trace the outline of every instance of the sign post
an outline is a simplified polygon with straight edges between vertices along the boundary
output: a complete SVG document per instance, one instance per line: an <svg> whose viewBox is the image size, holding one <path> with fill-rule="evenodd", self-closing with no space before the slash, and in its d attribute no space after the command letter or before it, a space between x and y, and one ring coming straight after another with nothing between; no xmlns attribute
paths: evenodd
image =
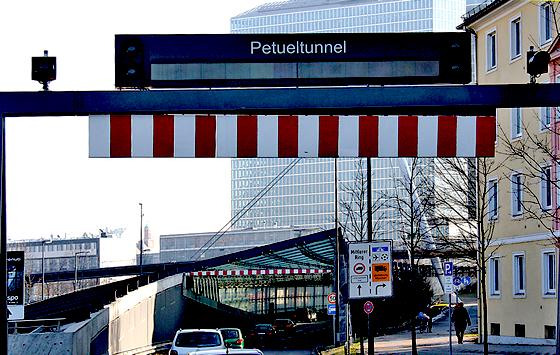
<svg viewBox="0 0 560 355"><path fill-rule="evenodd" d="M374 306L372 302L368 300L364 304L364 311L367 315L368 331L368 354L374 355L374 348L375 344L374 337L372 330L370 315L373 312Z"/></svg>
<svg viewBox="0 0 560 355"><path fill-rule="evenodd" d="M327 307L327 315L332 315L333 327L333 345L337 346L336 345L337 343L336 330L336 324L335 326L336 318L336 308L337 296L335 292L331 292L327 297L328 304Z"/></svg>
<svg viewBox="0 0 560 355"><path fill-rule="evenodd" d="M453 262L444 262L444 276L445 280L444 289L444 293L448 293L449 307L449 314L448 312L449 318L449 354L452 354L452 323L451 319L452 313L452 306L451 308L452 299L451 294L453 290Z"/></svg>

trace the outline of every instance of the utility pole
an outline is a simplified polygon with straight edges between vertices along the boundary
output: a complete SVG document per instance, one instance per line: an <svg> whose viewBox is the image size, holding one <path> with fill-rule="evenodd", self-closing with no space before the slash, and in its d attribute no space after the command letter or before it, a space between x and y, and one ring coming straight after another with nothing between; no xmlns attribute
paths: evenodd
<svg viewBox="0 0 560 355"><path fill-rule="evenodd" d="M143 274L143 225L143 204L139 202L140 210L140 242L139 246L140 252L139 258L140 276Z"/></svg>
<svg viewBox="0 0 560 355"><path fill-rule="evenodd" d="M367 220L367 224L368 242L372 243L373 239L372 213L372 197L371 174L371 158L367 158ZM375 347L373 331L369 314L368 314L367 318L368 342L368 355L374 355L374 345Z"/></svg>

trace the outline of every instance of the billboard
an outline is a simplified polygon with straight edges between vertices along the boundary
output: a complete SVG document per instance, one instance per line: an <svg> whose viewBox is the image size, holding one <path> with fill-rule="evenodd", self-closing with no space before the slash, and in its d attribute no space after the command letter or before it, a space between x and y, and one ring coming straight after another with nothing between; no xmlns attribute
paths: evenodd
<svg viewBox="0 0 560 355"><path fill-rule="evenodd" d="M7 296L8 320L15 320L24 319L24 304L25 286L24 277L25 273L24 260L24 251L7 251Z"/></svg>

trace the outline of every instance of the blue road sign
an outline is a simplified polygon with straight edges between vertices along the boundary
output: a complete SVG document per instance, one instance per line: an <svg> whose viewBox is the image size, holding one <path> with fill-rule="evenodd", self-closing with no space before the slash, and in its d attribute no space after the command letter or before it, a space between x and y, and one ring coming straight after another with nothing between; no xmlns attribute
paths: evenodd
<svg viewBox="0 0 560 355"><path fill-rule="evenodd" d="M444 276L452 276L453 274L453 262L444 262Z"/></svg>
<svg viewBox="0 0 560 355"><path fill-rule="evenodd" d="M457 286L461 285L462 281L460 277L457 277L453 278L453 283L456 287Z"/></svg>
<svg viewBox="0 0 560 355"><path fill-rule="evenodd" d="M336 315L336 304L328 304L327 313L329 315Z"/></svg>
<svg viewBox="0 0 560 355"><path fill-rule="evenodd" d="M471 283L471 277L469 276L464 276L462 279L462 283L466 286L470 285Z"/></svg>

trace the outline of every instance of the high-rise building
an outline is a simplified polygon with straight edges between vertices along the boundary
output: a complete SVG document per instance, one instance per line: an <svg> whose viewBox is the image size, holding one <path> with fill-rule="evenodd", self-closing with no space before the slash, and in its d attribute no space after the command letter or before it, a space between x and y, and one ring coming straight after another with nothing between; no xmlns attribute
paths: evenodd
<svg viewBox="0 0 560 355"><path fill-rule="evenodd" d="M413 32L454 31L466 9L466 0L290 0L265 4L245 12L231 19L231 33L316 33L339 32ZM237 229L248 228L266 228L285 226L310 227L322 226L330 228L334 227L335 159L302 159L249 210L245 213L233 227ZM266 185L290 165L291 159L232 159L232 216L238 215ZM374 237L397 240L397 230L394 226L398 212L385 204L388 191L395 191L396 180L401 176L401 169L397 159L372 159L372 180L374 220L383 222L374 224ZM338 159L338 184L340 206L339 221L350 230L352 221L358 224L366 217L355 205L359 203L353 191L365 191L365 159ZM364 230L349 238L358 239L365 236ZM431 165L433 159L426 159L422 164ZM350 206L353 212L345 211L345 206Z"/></svg>

